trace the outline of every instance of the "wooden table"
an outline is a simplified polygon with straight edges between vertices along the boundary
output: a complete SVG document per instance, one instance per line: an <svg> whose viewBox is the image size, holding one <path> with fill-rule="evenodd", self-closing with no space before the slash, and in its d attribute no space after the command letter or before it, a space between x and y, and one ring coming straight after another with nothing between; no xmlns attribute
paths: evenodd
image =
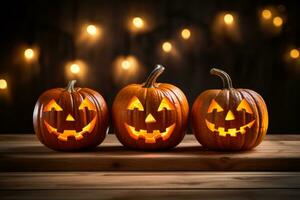
<svg viewBox="0 0 300 200"><path fill-rule="evenodd" d="M124 149L113 135L109 135L102 144L94 152L65 153L53 151L41 145L34 135L0 135L0 199L73 199L135 199L139 200L168 199L288 199L300 199L300 135L269 135L261 145L251 151L237 153L229 152L223 153L205 150L200 146L192 135L186 136L183 142L175 149L164 152L140 152Z"/></svg>

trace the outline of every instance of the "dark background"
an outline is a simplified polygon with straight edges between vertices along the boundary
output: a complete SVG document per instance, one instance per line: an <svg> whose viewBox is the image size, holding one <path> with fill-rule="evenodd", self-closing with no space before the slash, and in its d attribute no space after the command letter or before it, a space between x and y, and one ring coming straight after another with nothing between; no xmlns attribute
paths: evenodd
<svg viewBox="0 0 300 200"><path fill-rule="evenodd" d="M225 70L231 75L235 87L247 88L255 90L263 96L268 106L270 122L268 133L299 133L300 93L300 62L286 58L289 50L294 47L300 47L300 4L295 1L255 1L251 0L229 1L212 0L206 1L171 0L157 1L121 1L114 0L108 1L30 1L18 1L12 0L3 2L0 8L1 29L0 34L0 77L8 80L8 91L0 91L0 133L33 133L32 114L35 103L41 93L48 89L58 87L65 87L69 79L65 72L65 63L74 59L81 59L88 65L84 78L80 79L77 85L81 87L90 87L100 92L105 98L110 108L117 92L128 83L143 82L156 63L161 63L166 67L166 71L160 78L160 82L168 82L178 86L185 92L191 106L197 95L210 88L222 88L221 80L208 74L211 67L217 67ZM113 64L116 58L123 55L133 55L140 61L139 72L129 79L125 77L123 81L117 80ZM284 20L283 26L277 30L262 26L260 10L271 5ZM98 24L104 29L100 39L93 43L79 43L78 39L82 25L88 23ZM231 12L236 14L234 31L239 33L233 36L222 29L220 34L215 28L216 18L221 12ZM132 34L127 25L130 17L141 16L151 25L147 31L137 34ZM39 47L39 56L36 62L29 64L24 61L22 53L25 47ZM160 50L161 43L165 40L171 40L174 45L174 52L167 55ZM192 32L191 40L185 41L179 38L180 31L184 27L189 27Z"/></svg>

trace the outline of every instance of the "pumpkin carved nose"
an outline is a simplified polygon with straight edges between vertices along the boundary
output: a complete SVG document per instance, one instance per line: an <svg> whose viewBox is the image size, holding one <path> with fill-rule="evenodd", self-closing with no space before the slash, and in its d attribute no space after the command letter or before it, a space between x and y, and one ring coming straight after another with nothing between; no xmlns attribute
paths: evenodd
<svg viewBox="0 0 300 200"><path fill-rule="evenodd" d="M67 118L66 116L66 121L75 121L75 120L71 114L68 114Z"/></svg>
<svg viewBox="0 0 300 200"><path fill-rule="evenodd" d="M156 122L156 121L152 114L150 113L149 113L146 118L145 121L147 123L152 123Z"/></svg>
<svg viewBox="0 0 300 200"><path fill-rule="evenodd" d="M226 115L225 120L228 121L236 119L235 118L235 117L231 110L230 109Z"/></svg>

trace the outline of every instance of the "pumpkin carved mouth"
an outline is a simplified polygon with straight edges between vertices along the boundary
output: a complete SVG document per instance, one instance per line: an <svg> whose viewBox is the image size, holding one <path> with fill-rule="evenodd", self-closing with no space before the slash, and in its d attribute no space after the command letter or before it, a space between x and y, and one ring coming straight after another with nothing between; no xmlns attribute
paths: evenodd
<svg viewBox="0 0 300 200"><path fill-rule="evenodd" d="M64 141L68 141L69 136L70 137L74 137L76 140L80 140L83 139L85 133L90 133L94 130L95 124L96 126L97 117L95 116L92 120L92 121L82 128L82 130L78 132L74 130L65 130L62 132L58 132L57 129L52 126L44 120L44 123L48 131L53 134L56 135L59 140Z"/></svg>
<svg viewBox="0 0 300 200"><path fill-rule="evenodd" d="M246 133L246 128L250 128L249 129L254 125L254 123L256 121L255 119L245 125L241 126L239 129L233 128L226 129L228 130L226 132L225 127L218 127L217 129L215 124L210 122L207 120L205 120L207 127L211 132L217 132L219 136L221 136L225 137L226 135L230 135L232 137L236 137L238 133L242 134L242 135Z"/></svg>
<svg viewBox="0 0 300 200"><path fill-rule="evenodd" d="M148 133L147 130L141 129L139 131L134 128L136 127L131 126L126 123L125 122L125 126L127 130L131 137L137 140L142 137L145 141L145 143L155 143L157 139L162 138L163 141L168 139L171 135L175 127L175 123L174 123L166 128L165 131L161 132L160 130L153 130L153 131Z"/></svg>

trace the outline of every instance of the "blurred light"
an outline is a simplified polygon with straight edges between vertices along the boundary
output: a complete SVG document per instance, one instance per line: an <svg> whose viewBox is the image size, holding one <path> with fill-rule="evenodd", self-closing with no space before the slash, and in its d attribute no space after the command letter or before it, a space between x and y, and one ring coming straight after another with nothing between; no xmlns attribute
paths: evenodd
<svg viewBox="0 0 300 200"><path fill-rule="evenodd" d="M172 49L172 44L169 42L164 42L162 45L162 50L167 53L169 53Z"/></svg>
<svg viewBox="0 0 300 200"><path fill-rule="evenodd" d="M66 63L65 68L66 77L69 79L82 79L80 80L84 81L86 77L86 73L88 72L88 67L86 63L79 59L75 60L73 60L69 62Z"/></svg>
<svg viewBox="0 0 300 200"><path fill-rule="evenodd" d="M234 22L234 18L232 14L225 14L224 16L224 20L225 24L230 25Z"/></svg>
<svg viewBox="0 0 300 200"><path fill-rule="evenodd" d="M80 71L80 66L78 64L74 63L72 65L71 63L70 69L71 73L76 74L78 74Z"/></svg>
<svg viewBox="0 0 300 200"><path fill-rule="evenodd" d="M282 18L278 16L274 18L273 21L274 26L278 27L282 26L283 22Z"/></svg>
<svg viewBox="0 0 300 200"><path fill-rule="evenodd" d="M134 28L140 29L144 27L144 20L140 17L134 17L132 20L132 24L136 27Z"/></svg>
<svg viewBox="0 0 300 200"><path fill-rule="evenodd" d="M131 68L132 66L131 62L127 59L124 59L121 63L121 65L122 69L127 70Z"/></svg>
<svg viewBox="0 0 300 200"><path fill-rule="evenodd" d="M186 28L182 30L181 33L182 38L186 40L190 38L191 34L190 30Z"/></svg>
<svg viewBox="0 0 300 200"><path fill-rule="evenodd" d="M137 80L141 74L143 68L141 64L138 60L134 55L129 55L125 56L118 56L113 63L113 72L114 70L113 77L114 81L119 84L126 84L131 81Z"/></svg>
<svg viewBox="0 0 300 200"><path fill-rule="evenodd" d="M24 51L24 55L25 59L30 60L32 60L34 58L35 54L33 49L29 48Z"/></svg>
<svg viewBox="0 0 300 200"><path fill-rule="evenodd" d="M88 25L86 29L87 33L92 36L95 36L97 34L98 30L96 26L94 25Z"/></svg>
<svg viewBox="0 0 300 200"><path fill-rule="evenodd" d="M294 59L300 58L299 57L299 51L296 49L292 49L290 52L290 57Z"/></svg>
<svg viewBox="0 0 300 200"><path fill-rule="evenodd" d="M269 20L272 16L272 14L270 10L266 9L265 8L262 12L262 17L267 20L268 18Z"/></svg>
<svg viewBox="0 0 300 200"><path fill-rule="evenodd" d="M4 79L0 79L0 89L3 89L1 90L7 89L7 81Z"/></svg>

